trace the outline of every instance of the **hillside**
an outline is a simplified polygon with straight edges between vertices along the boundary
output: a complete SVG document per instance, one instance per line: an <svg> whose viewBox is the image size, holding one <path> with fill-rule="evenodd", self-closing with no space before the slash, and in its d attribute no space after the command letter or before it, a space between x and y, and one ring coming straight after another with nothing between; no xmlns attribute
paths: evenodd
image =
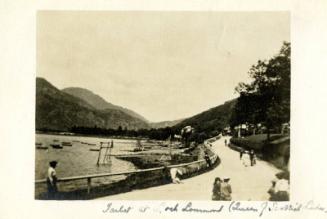
<svg viewBox="0 0 327 219"><path fill-rule="evenodd" d="M147 122L147 121L144 117L133 111L129 109L119 106L113 104L106 101L105 99L89 90L83 88L75 87L70 87L68 88L62 89L62 91L71 95L79 98L85 101L96 109L101 110L110 109L119 110L131 116L139 119L145 122Z"/></svg>
<svg viewBox="0 0 327 219"><path fill-rule="evenodd" d="M158 122L154 122L150 123L150 125L151 127L156 129L161 128L170 127L174 126L183 121L183 119L178 119L180 120L166 121Z"/></svg>
<svg viewBox="0 0 327 219"><path fill-rule="evenodd" d="M42 78L36 78L36 130L46 129L62 131L67 131L74 126L94 127L96 126L102 128L117 128L120 126L124 128L133 129L148 128L149 126L147 123L137 118L133 117L118 109L110 109L100 110L85 101L81 99L61 91Z"/></svg>
<svg viewBox="0 0 327 219"><path fill-rule="evenodd" d="M186 119L174 126L174 129L180 130L183 127L190 125L195 128L197 132L206 132L208 133L212 131L221 131L224 127L229 126L229 122L233 107L234 107L236 103L236 99L225 102L224 104L223 104L213 108Z"/></svg>

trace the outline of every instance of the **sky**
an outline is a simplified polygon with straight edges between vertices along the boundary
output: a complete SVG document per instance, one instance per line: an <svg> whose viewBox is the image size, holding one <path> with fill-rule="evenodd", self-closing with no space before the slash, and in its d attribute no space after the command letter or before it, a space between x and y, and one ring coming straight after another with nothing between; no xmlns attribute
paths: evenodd
<svg viewBox="0 0 327 219"><path fill-rule="evenodd" d="M235 89L239 82L249 82L248 71L259 60L269 59L278 53L284 40L290 42L290 18L288 12L149 12L123 11L119 12L101 11L39 11L37 15L37 77L43 77L59 89L70 87L80 87L88 89L104 98L108 102L128 108L140 114L149 120L154 122L187 118L237 97Z"/></svg>

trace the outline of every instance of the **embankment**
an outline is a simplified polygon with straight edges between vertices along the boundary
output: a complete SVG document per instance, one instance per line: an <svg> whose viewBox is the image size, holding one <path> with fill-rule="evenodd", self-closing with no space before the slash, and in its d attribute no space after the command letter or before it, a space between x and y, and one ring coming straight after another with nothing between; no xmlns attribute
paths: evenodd
<svg viewBox="0 0 327 219"><path fill-rule="evenodd" d="M231 138L229 147L235 150L240 151L244 149L249 150L253 149L255 151L258 158L265 160L271 163L278 168L288 170L289 161L290 155L290 138L287 134L286 136L276 134L271 137L270 141L266 141L266 135L257 135L241 138Z"/></svg>
<svg viewBox="0 0 327 219"><path fill-rule="evenodd" d="M182 172L181 178L183 179L198 175L208 171L221 163L219 157L211 152L212 154L210 158L212 166L210 168L204 159L200 159L196 161L152 168L149 168L154 165L151 162L146 164L149 169L141 169L136 171L104 175L103 173L101 177L115 177L119 176L123 179L108 184L92 186L91 179L100 177L95 175L82 177L72 177L71 181L77 179L80 180L84 180L84 186L81 186L71 191L60 191L55 198L58 200L81 200L92 199L98 197L111 195L131 191L135 189L139 189L171 183L169 169L175 167L179 168ZM35 183L35 198L44 200L49 199L45 191L46 184L43 180ZM134 162L137 166L142 167L144 166L144 161L137 160L139 161ZM58 183L65 183L71 179L67 178L62 181L59 179ZM43 186L43 190L39 188ZM38 191L44 191L42 192L36 192Z"/></svg>

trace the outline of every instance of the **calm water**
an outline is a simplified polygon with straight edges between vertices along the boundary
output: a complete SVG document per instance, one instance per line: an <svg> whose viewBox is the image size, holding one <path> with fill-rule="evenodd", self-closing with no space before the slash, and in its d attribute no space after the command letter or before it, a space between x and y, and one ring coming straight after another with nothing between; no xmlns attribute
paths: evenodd
<svg viewBox="0 0 327 219"><path fill-rule="evenodd" d="M36 149L35 179L45 179L47 175L47 170L49 166L49 161L56 160L59 162L56 169L58 178L91 174L102 173L121 172L135 170L136 168L132 163L112 157L111 158L111 165L108 164L96 166L99 152L97 151L90 151L91 148L99 148L101 142L107 142L113 140L109 139L90 137L66 136L36 134L36 142L48 147L47 150ZM113 139L114 142L114 147L111 152L114 154L124 154L129 153L135 148L136 141L131 140ZM65 183L62 183L60 189L66 191L86 186L85 180L78 180ZM98 185L112 182L124 179L126 176L113 176L115 177L98 178L91 181L93 185ZM63 149L54 149L49 145L55 142L53 141L58 139L58 143L65 142L71 142L73 146L63 146ZM101 156L101 161L104 159ZM89 144L96 144L94 145L87 145Z"/></svg>
<svg viewBox="0 0 327 219"><path fill-rule="evenodd" d="M91 148L99 148L100 142L107 142L112 140L110 139L87 137L65 136L52 135L36 134L36 142L41 143L49 148L45 150L36 149L36 172L35 179L42 179L46 178L49 161L56 160L59 162L56 169L58 177L63 177L83 175L108 172L117 172L134 170L136 168L132 163L111 157L111 165L103 165L97 166L96 164L98 157L98 151L90 151ZM131 140L113 139L114 143L114 147L112 151L113 154L125 154L130 152L135 146L135 141ZM71 142L73 146L63 146L63 149L55 149L50 146L50 144L55 142L52 140L57 140L60 142ZM89 144L95 144L97 145L87 145ZM82 144L87 142L88 144ZM104 155L104 150L102 152Z"/></svg>

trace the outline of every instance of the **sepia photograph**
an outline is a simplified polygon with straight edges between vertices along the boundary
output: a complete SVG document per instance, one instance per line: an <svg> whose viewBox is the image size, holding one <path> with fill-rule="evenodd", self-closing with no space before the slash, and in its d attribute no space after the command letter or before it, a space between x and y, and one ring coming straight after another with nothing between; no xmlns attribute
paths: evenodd
<svg viewBox="0 0 327 219"><path fill-rule="evenodd" d="M291 196L290 189L292 185L290 163L292 159L291 140L291 43L290 12L286 11L100 11L38 10L36 14L35 144L35 163L34 200L173 200L232 201L289 201Z"/></svg>

